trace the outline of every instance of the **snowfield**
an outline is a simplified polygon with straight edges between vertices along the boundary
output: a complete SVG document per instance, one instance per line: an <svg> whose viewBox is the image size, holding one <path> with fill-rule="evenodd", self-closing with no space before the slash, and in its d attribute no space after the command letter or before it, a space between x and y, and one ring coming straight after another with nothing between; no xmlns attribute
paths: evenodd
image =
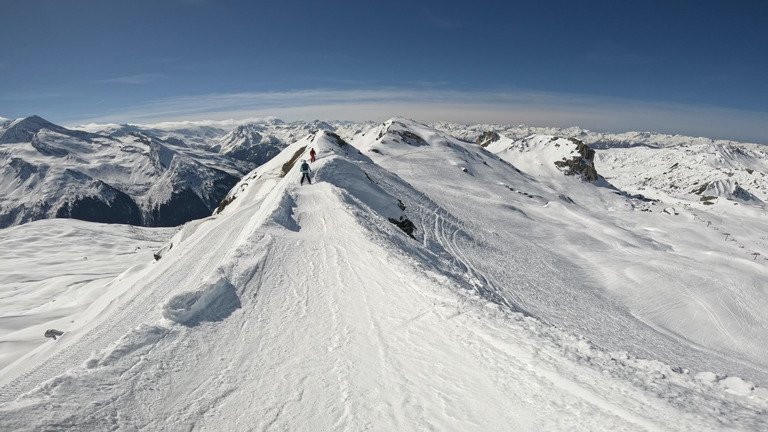
<svg viewBox="0 0 768 432"><path fill-rule="evenodd" d="M765 210L760 203L734 203L723 197L708 205L682 194L656 201L638 197L629 176L621 183L617 171L591 184L564 174L550 162L574 156L573 142L545 136L522 140L506 136L487 149L410 120L394 119L343 139L322 129L299 140L239 181L213 216L188 223L162 246L155 241L173 233L148 230L113 248L96 248L106 260L131 247L155 245L161 259L135 255L135 261L120 260L126 271L85 295L93 306L55 322L41 319L33 333L52 326L64 331L0 370L0 430L223 430L690 431L768 431L768 285ZM59 231L64 243L75 243L64 219L3 230L23 237ZM3 246L2 275L17 266L27 275L35 246L10 264L11 246ZM312 147L318 151L311 185L299 185L298 165ZM3 305L0 327L8 328L8 316L29 310L39 299L21 297L14 306ZM87 270L73 265L66 270L82 278ZM42 266L48 280L62 271ZM74 257L83 253L69 244L64 249ZM32 286L32 277L16 276Z"/></svg>
<svg viewBox="0 0 768 432"><path fill-rule="evenodd" d="M119 225L96 224L72 219L52 219L38 221L2 230L0 241L0 344L0 375L7 373L3 368L47 341L42 336L48 328L70 329L74 320L86 309L99 303L98 299L111 296L116 290L111 288L114 279L129 268L145 266L151 262L155 250L164 247L177 228L148 228Z"/></svg>

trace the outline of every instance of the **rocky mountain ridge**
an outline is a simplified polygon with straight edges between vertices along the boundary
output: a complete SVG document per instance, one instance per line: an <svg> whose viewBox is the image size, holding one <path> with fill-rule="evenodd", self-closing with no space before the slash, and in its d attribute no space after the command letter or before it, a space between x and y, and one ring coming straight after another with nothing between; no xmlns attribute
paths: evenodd
<svg viewBox="0 0 768 432"><path fill-rule="evenodd" d="M0 203L0 228L45 218L68 217L97 222L118 223L149 226L175 226L192 219L207 216L226 193L250 167L241 161L216 155L202 153L173 137L162 138L136 130L120 130L113 134L96 133L67 129L35 116L5 123L0 128L0 157L6 162L0 172L0 188L3 192L3 199Z"/></svg>

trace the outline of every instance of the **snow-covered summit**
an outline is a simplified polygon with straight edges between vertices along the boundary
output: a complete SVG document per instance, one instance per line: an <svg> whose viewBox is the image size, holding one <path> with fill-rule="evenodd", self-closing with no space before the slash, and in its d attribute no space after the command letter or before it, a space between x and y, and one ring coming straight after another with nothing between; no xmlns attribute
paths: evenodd
<svg viewBox="0 0 768 432"><path fill-rule="evenodd" d="M0 144L5 144L21 142L30 142L39 132L44 131L72 138L83 139L88 139L89 134L83 132L70 130L54 124L38 116L29 117L7 122L0 127Z"/></svg>
<svg viewBox="0 0 768 432"><path fill-rule="evenodd" d="M402 202L387 193L372 180L368 173L374 170L380 170L371 160L361 154L336 133L325 130L318 130L286 148L283 152L242 179L224 199L217 213L232 211L248 200L247 196L261 196L276 187L284 188L295 182L295 177L302 162L308 162L313 173L314 182L324 182L334 185L348 199L356 201L360 205L364 206L380 217L396 225L408 233L413 232L404 227L412 227L404 211ZM321 156L316 162L310 163L309 151L313 149Z"/></svg>
<svg viewBox="0 0 768 432"><path fill-rule="evenodd" d="M251 162L255 165L263 164L271 159L290 144L313 132L320 130L334 131L335 127L325 122L320 121L308 122L303 121L287 123L277 119L240 125L216 142L210 149L237 159Z"/></svg>
<svg viewBox="0 0 768 432"><path fill-rule="evenodd" d="M513 163L519 168L530 174L538 176L577 175L585 181L594 182L598 180L599 176L594 164L594 150L583 143L573 138L564 138L548 135L533 135L517 141L508 138L497 134L497 139L488 142L485 146L488 150Z"/></svg>

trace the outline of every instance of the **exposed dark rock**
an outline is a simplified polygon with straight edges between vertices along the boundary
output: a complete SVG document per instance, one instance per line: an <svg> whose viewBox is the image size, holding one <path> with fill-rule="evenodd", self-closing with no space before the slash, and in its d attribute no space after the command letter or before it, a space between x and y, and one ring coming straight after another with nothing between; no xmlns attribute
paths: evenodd
<svg viewBox="0 0 768 432"><path fill-rule="evenodd" d="M24 159L13 157L9 163L9 165L15 170L18 177L21 181L25 181L32 175L38 173L38 167L31 164L23 160Z"/></svg>
<svg viewBox="0 0 768 432"><path fill-rule="evenodd" d="M236 196L232 195L234 196L228 196L223 199L220 203L216 210L216 213L220 213L230 204L235 200Z"/></svg>
<svg viewBox="0 0 768 432"><path fill-rule="evenodd" d="M707 182L692 191L693 194L701 195L702 194L706 191L709 186L709 184L711 183Z"/></svg>
<svg viewBox="0 0 768 432"><path fill-rule="evenodd" d="M482 134L477 140L477 144L483 147L486 147L492 143L497 141L501 138L499 134L493 131L489 131Z"/></svg>
<svg viewBox="0 0 768 432"><path fill-rule="evenodd" d="M167 169L171 166L174 157L176 153L172 150L156 141L150 139L149 148L150 149L149 156L152 163L155 168L160 171Z"/></svg>
<svg viewBox="0 0 768 432"><path fill-rule="evenodd" d="M594 165L594 156L595 152L588 146L580 141L570 137L569 140L576 145L578 155L569 160L556 161L553 163L567 175L581 175L586 181L591 182L597 181L599 177Z"/></svg>
<svg viewBox="0 0 768 432"><path fill-rule="evenodd" d="M296 162L304 152L306 150L306 146L303 146L293 155L291 159L282 166L281 171L280 177L284 177L286 174L292 170Z"/></svg>
<svg viewBox="0 0 768 432"><path fill-rule="evenodd" d="M326 131L327 135L333 138L338 146L343 148L343 147L348 145L348 143L344 140L337 134L333 132L330 132Z"/></svg>
<svg viewBox="0 0 768 432"><path fill-rule="evenodd" d="M407 218L401 218L400 220L389 218L390 222L396 225L404 232L412 238L415 238L413 233L416 229L415 225Z"/></svg>
<svg viewBox="0 0 768 432"><path fill-rule="evenodd" d="M153 256L156 261L158 261L168 252L172 249L173 245L173 243L168 243L166 246L159 250L154 253Z"/></svg>
<svg viewBox="0 0 768 432"><path fill-rule="evenodd" d="M67 149L41 141L36 134L30 138L30 142L33 148L34 148L41 154L46 156L57 157L65 157L70 153Z"/></svg>
<svg viewBox="0 0 768 432"><path fill-rule="evenodd" d="M233 187L238 183L239 179L220 170L220 177L214 180L206 189L206 205L212 212L212 209L218 207L222 201Z"/></svg>
<svg viewBox="0 0 768 432"><path fill-rule="evenodd" d="M404 142L410 145L415 146L420 146L425 145L428 143L418 135L412 132L408 131L398 131L397 134L403 138Z"/></svg>

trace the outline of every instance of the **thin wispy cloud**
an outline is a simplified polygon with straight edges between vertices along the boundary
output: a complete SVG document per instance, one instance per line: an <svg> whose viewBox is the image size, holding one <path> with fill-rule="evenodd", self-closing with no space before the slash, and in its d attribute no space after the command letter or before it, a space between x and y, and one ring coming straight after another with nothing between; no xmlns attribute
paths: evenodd
<svg viewBox="0 0 768 432"><path fill-rule="evenodd" d="M583 95L518 90L492 91L449 91L420 88L416 89L380 88L382 89L336 90L322 89L273 92L252 92L225 94L212 94L159 100L96 118L84 119L79 123L154 123L166 121L239 119L274 116L287 120L335 119L360 121L369 120L379 121L400 115L426 122L443 120L465 123L525 124L533 126L577 126L597 131L649 131L764 143L768 144L768 113L736 110L713 107L640 102Z"/></svg>
<svg viewBox="0 0 768 432"><path fill-rule="evenodd" d="M137 74L128 76L118 77L100 80L95 81L95 83L104 84L120 84L139 85L153 83L166 77L161 74Z"/></svg>

